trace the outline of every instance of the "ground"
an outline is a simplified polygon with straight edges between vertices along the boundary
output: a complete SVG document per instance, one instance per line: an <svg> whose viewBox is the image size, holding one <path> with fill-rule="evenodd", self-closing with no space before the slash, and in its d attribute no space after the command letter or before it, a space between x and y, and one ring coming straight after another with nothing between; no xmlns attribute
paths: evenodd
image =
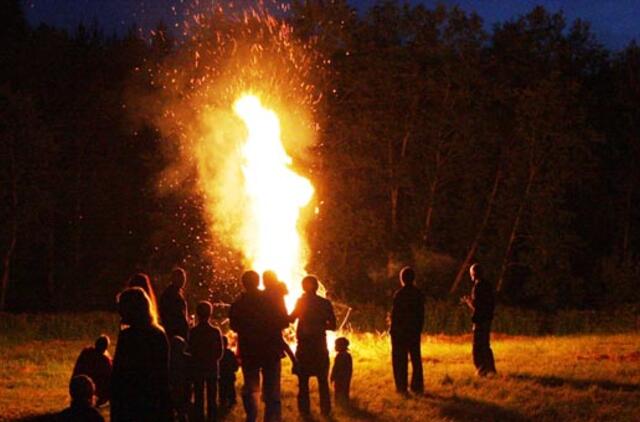
<svg viewBox="0 0 640 422"><path fill-rule="evenodd" d="M640 334L552 337L513 337L494 334L493 345L499 376L484 379L476 377L470 360L470 336L424 336L422 345L427 393L423 396L399 397L394 391L390 362L389 340L384 334L349 333L355 370L352 388L353 406L349 409L335 409L332 420L337 421L554 421L582 421L595 420L637 421L640 413ZM75 359L81 348L91 342L91 337L84 340L33 340L24 334L21 339L0 338L0 420L32 420L34 416L51 415L67 404L67 382ZM296 382L286 362L283 374L283 409L285 422L298 420L295 404ZM224 420L243 421L242 407L238 407ZM317 390L312 390L313 409L316 420L323 420L318 416ZM105 417L109 414L107 408L102 410Z"/></svg>

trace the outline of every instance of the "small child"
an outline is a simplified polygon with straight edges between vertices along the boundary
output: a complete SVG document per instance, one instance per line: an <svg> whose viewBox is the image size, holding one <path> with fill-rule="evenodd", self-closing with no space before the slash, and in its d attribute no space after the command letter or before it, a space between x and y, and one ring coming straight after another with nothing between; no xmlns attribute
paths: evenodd
<svg viewBox="0 0 640 422"><path fill-rule="evenodd" d="M223 336L224 352L219 365L220 369L219 384L219 403L221 408L226 409L235 405L237 401L235 387L236 375L235 375L239 368L239 364L236 356L233 351L229 348L228 336Z"/></svg>
<svg viewBox="0 0 640 422"><path fill-rule="evenodd" d="M97 399L97 406L100 406L109 400L110 380L112 369L112 360L107 350L110 343L110 338L104 334L97 338L93 347L90 346L83 349L77 359L73 371L72 378L79 375L87 375L93 382Z"/></svg>
<svg viewBox="0 0 640 422"><path fill-rule="evenodd" d="M170 390L172 405L177 417L177 420L181 422L188 420L188 408L189 396L191 391L189 383L190 377L189 371L191 355L186 352L186 341L181 337L176 335L171 338L169 377Z"/></svg>
<svg viewBox="0 0 640 422"><path fill-rule="evenodd" d="M104 422L104 419L97 409L93 407L95 388L94 384L88 376L84 375L79 375L72 378L69 386L69 390L71 398L71 405L60 413L58 420L61 422Z"/></svg>
<svg viewBox="0 0 640 422"><path fill-rule="evenodd" d="M331 382L334 384L334 392L335 402L342 406L348 406L349 402L350 386L353 368L352 363L352 358L348 350L349 344L348 338L343 337L335 339L335 350L337 353L334 362L330 377Z"/></svg>
<svg viewBox="0 0 640 422"><path fill-rule="evenodd" d="M196 310L197 324L189 331L189 350L191 354L194 388L194 407L197 420L217 420L217 392L219 361L223 354L223 345L221 331L210 323L210 319L212 312L212 304L206 300L198 303ZM205 400L208 416L205 418Z"/></svg>

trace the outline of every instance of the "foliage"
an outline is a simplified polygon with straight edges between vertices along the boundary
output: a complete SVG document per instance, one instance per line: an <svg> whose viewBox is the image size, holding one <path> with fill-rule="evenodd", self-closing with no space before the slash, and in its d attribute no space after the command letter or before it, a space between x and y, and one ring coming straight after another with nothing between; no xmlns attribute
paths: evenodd
<svg viewBox="0 0 640 422"><path fill-rule="evenodd" d="M313 83L317 141L306 153L295 154L317 188L318 213L307 230L312 252L309 270L318 274L333 296L343 302L387 306L400 266L416 265L422 286L430 297L441 299L460 293L467 266L474 260L481 261L505 304L554 312L567 308L599 308L637 301L637 278L640 256L640 173L636 164L640 155L640 48L634 42L618 53L603 49L584 22L568 23L562 13L550 13L540 7L486 31L479 17L456 8L415 6L395 1L378 2L360 16L345 2L296 1L276 15L290 25L292 39L317 50L301 56L304 84L286 73L274 75L304 89ZM1 307L15 311L112 308L114 295L132 271L145 270L160 288L176 263L188 268L192 301L204 297L228 302L237 291L238 254L210 232L201 212L201 201L186 184L174 186L170 194L158 195L158 180L167 176L172 158L185 151L158 126L157 108L158 84L164 82L222 105L225 81L219 80L220 92L193 89L191 78L202 73L239 75L237 63L227 68L213 50L199 51L201 37L184 43L161 24L150 38L142 38L134 27L125 37L105 37L98 27L80 27L72 33L45 26L29 28L17 0L10 0L0 34L4 52L0 59L0 253L2 257ZM237 27L218 12L211 14L225 51L256 26ZM187 55L195 68L177 69L180 77L153 74ZM176 106L174 111L189 116L200 110ZM318 68L302 60L310 56L319 62Z"/></svg>

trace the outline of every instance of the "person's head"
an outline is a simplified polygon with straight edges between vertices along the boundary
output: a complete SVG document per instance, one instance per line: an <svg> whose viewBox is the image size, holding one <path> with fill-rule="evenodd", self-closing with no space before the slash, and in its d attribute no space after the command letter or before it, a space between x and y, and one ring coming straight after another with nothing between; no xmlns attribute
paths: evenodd
<svg viewBox="0 0 640 422"><path fill-rule="evenodd" d="M241 282L243 286L246 291L254 291L258 289L260 278L259 274L255 271L249 270L243 273L241 277Z"/></svg>
<svg viewBox="0 0 640 422"><path fill-rule="evenodd" d="M480 279L483 277L483 273L481 265L478 263L474 263L470 268L469 272L470 274L471 281L475 281Z"/></svg>
<svg viewBox="0 0 640 422"><path fill-rule="evenodd" d="M151 311L151 306L149 298L144 290L139 287L131 287L126 289L117 296L118 311L121 317L122 323L133 327L140 326L147 326L153 324L154 320Z"/></svg>
<svg viewBox="0 0 640 422"><path fill-rule="evenodd" d="M104 354L110 344L110 340L108 336L103 334L96 339L95 344L95 349L98 353L103 354Z"/></svg>
<svg viewBox="0 0 640 422"><path fill-rule="evenodd" d="M407 266L400 271L399 276L402 286L413 285L415 281L415 273L414 271L411 267Z"/></svg>
<svg viewBox="0 0 640 422"><path fill-rule="evenodd" d="M263 282L265 289L269 290L273 290L277 287L279 282L278 279L277 275L274 271L270 270L268 270L263 272L263 277L262 275Z"/></svg>
<svg viewBox="0 0 640 422"><path fill-rule="evenodd" d="M184 338L180 336L176 335L174 335L171 339L170 349L171 351L179 354L184 352L186 348L186 342Z"/></svg>
<svg viewBox="0 0 640 422"><path fill-rule="evenodd" d="M69 392L72 404L77 405L82 405L93 406L93 399L95 392L95 386L91 378L85 375L79 375L72 378L69 385Z"/></svg>
<svg viewBox="0 0 640 422"><path fill-rule="evenodd" d="M229 340L227 336L222 336L223 344L224 349L227 349L229 346Z"/></svg>
<svg viewBox="0 0 640 422"><path fill-rule="evenodd" d="M317 292L319 285L318 279L314 276L312 275L308 275L303 278L302 283L302 287L304 292L306 293L310 293L314 294Z"/></svg>
<svg viewBox="0 0 640 422"><path fill-rule="evenodd" d="M335 349L337 352L341 352L348 351L349 344L350 344L349 340L345 337L340 337L335 340Z"/></svg>
<svg viewBox="0 0 640 422"><path fill-rule="evenodd" d="M144 273L136 273L130 277L128 284L129 287L138 287L143 289L149 296L151 291L152 291L150 279L148 275Z"/></svg>
<svg viewBox="0 0 640 422"><path fill-rule="evenodd" d="M129 279L128 286L141 288L146 294L150 303L150 309L153 323L157 324L158 320L158 316L157 305L155 294L152 286L150 278L147 274L141 272L135 274Z"/></svg>
<svg viewBox="0 0 640 422"><path fill-rule="evenodd" d="M172 285L180 289L184 288L186 284L187 280L187 276L186 272L183 268L179 267L177 267L172 270L171 277L171 281Z"/></svg>
<svg viewBox="0 0 640 422"><path fill-rule="evenodd" d="M212 306L210 302L206 301L202 301L197 304L196 311L196 315L199 322L207 322L209 319L212 313Z"/></svg>

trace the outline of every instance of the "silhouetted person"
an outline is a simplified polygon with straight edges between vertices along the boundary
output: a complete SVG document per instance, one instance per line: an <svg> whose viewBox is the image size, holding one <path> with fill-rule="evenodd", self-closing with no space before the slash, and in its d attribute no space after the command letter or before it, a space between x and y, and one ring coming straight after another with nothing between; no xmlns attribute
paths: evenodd
<svg viewBox="0 0 640 422"><path fill-rule="evenodd" d="M172 406L178 421L183 422L188 420L189 402L190 394L191 390L190 386L191 376L191 355L186 352L187 345L185 339L179 336L172 336L171 341L169 371L169 377L170 391Z"/></svg>
<svg viewBox="0 0 640 422"><path fill-rule="evenodd" d="M463 297L462 300L472 311L473 335L473 359L478 375L483 376L496 373L494 358L492 350L490 346L490 334L495 305L494 292L493 286L489 282L484 279L481 267L477 262L470 267L470 278L473 284L471 295Z"/></svg>
<svg viewBox="0 0 640 422"><path fill-rule="evenodd" d="M94 346L90 346L83 349L77 359L72 374L72 378L79 375L86 375L93 381L97 400L97 407L109 401L110 380L112 369L112 361L107 350L110 343L109 336L102 335L96 339Z"/></svg>
<svg viewBox="0 0 640 422"><path fill-rule="evenodd" d="M289 293L286 285L278 280L276 273L272 271L265 271L263 274L263 283L265 288L264 293L268 301L270 301L272 306L276 308L278 313L279 317L283 319L283 326L288 325L288 314L284 298ZM298 364L295 355L289 345L284 339L281 330L273 335L279 336L281 345L283 351L291 361L292 365L292 373L298 375Z"/></svg>
<svg viewBox="0 0 640 422"><path fill-rule="evenodd" d="M397 391L403 394L407 392L408 365L408 357L410 357L412 367L411 390L416 393L422 393L424 389L423 372L421 354L421 335L424 322L424 294L414 285L415 279L415 273L410 267L406 267L401 270L399 277L402 287L395 292L391 317L391 325L390 332L392 347L392 362L395 386Z"/></svg>
<svg viewBox="0 0 640 422"><path fill-rule="evenodd" d="M150 303L150 310L152 318L153 324L160 324L158 307L155 293L150 278L147 274L143 273L136 273L129 279L128 283L128 287L138 287L144 290L145 294L146 293Z"/></svg>
<svg viewBox="0 0 640 422"><path fill-rule="evenodd" d="M242 276L241 281L245 290L231 306L229 315L231 328L238 334L238 349L244 381L242 389L242 397L247 421L256 421L258 412L258 396L260 389L260 373L262 373L262 396L265 403L265 421L281 421L280 381L282 349L279 334L285 326L279 315L279 311L266 299L264 294L258 289L259 281L259 275L254 271L246 271Z"/></svg>
<svg viewBox="0 0 640 422"><path fill-rule="evenodd" d="M299 365L299 380L298 407L301 414L306 415L310 414L309 383L309 377L317 377L319 391L321 412L327 416L331 410L331 403L328 380L329 366L329 354L326 341L326 330L336 330L336 320L332 305L330 301L317 295L319 284L316 277L309 275L302 280L303 293L297 302L295 308L290 317L292 321L299 320L296 331L297 343L296 355Z"/></svg>
<svg viewBox="0 0 640 422"><path fill-rule="evenodd" d="M194 410L198 420L217 421L217 397L218 363L223 354L223 342L220 330L209 322L212 311L212 304L206 301L201 301L197 306L196 310L197 324L189 331L189 350L191 354L194 388ZM207 411L205 416L205 394L206 396Z"/></svg>
<svg viewBox="0 0 640 422"><path fill-rule="evenodd" d="M353 370L352 358L349 352L349 340L343 336L335 340L335 350L337 353L334 360L334 364L331 373L330 379L334 386L334 397L337 404L344 406L348 406L350 398L350 387Z"/></svg>
<svg viewBox="0 0 640 422"><path fill-rule="evenodd" d="M165 290L160 297L159 308L161 320L163 326L169 338L176 335L181 337L187 339L189 328L187 303L184 297L183 291L187 281L186 271L181 268L177 268L172 271L171 279L171 283Z"/></svg>
<svg viewBox="0 0 640 422"><path fill-rule="evenodd" d="M117 422L164 422L171 418L168 369L169 363L169 350L167 338L162 328L153 322L149 298L143 289L135 287L126 289L118 295L118 310L121 317L121 323L127 327L120 331L114 357L111 384L111 422Z"/></svg>
<svg viewBox="0 0 640 422"><path fill-rule="evenodd" d="M234 352L229 348L227 336L223 336L223 344L224 350L223 355L219 363L219 404L221 408L230 408L237 403L235 385L236 379L236 373L239 368L238 360Z"/></svg>
<svg viewBox="0 0 640 422"><path fill-rule="evenodd" d="M93 406L94 396L94 384L88 376L84 375L73 376L70 382L69 389L71 400L70 406L59 414L57 421L62 422L104 422L104 419L98 410Z"/></svg>

